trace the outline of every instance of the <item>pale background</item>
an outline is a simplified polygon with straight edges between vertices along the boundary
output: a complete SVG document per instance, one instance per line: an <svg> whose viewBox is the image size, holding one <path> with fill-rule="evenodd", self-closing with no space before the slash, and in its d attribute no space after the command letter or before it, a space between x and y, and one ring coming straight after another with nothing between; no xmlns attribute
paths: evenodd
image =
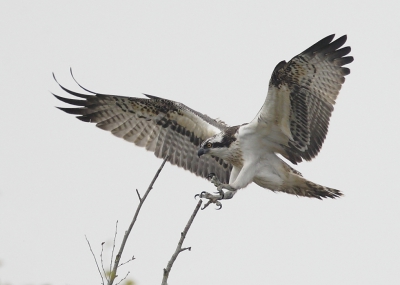
<svg viewBox="0 0 400 285"><path fill-rule="evenodd" d="M108 257L116 220L120 220L118 245L137 205L136 188L144 192L161 162L148 152L57 110L54 106L65 106L49 93L63 94L52 78L52 71L66 87L79 91L68 72L71 66L77 79L83 86L98 92L135 96L147 93L178 101L213 117L219 117L232 125L248 122L255 116L265 98L271 73L278 61L289 59L330 33L347 34L355 61L337 102L326 141L318 159L295 167L309 180L344 191L345 196L337 200L321 201L272 192L253 185L241 191L230 201L224 201L222 211L216 211L211 207L197 216L184 244L192 247L192 251L182 253L173 267L169 284L400 284L400 190L398 185L399 139L399 35L400 23L396 1L363 2L353 1L68 1L4 1L0 3L0 86L1 110L0 169L0 283L13 285L66 284L100 284L99 276L84 236L88 236L97 255L104 240ZM210 183L173 166L166 165L140 215L127 246L123 261L134 255L136 260L123 267L120 276L131 270L130 278L140 285L161 284L162 273L195 206L194 195L204 190L213 191Z"/></svg>

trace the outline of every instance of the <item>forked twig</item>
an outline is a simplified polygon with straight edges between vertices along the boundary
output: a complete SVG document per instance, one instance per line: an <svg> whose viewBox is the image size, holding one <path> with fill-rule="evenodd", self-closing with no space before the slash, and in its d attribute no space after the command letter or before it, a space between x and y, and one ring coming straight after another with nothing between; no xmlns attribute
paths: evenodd
<svg viewBox="0 0 400 285"><path fill-rule="evenodd" d="M101 255L100 253L101 264L103 272L104 275L107 282L109 281L107 274L106 274L103 262L103 257L104 243L106 242L102 242L101 245Z"/></svg>
<svg viewBox="0 0 400 285"><path fill-rule="evenodd" d="M109 269L109 273L111 273L112 264L114 255L115 245L116 238L117 234L118 226L118 219L116 222L115 231L113 243L112 253L111 256Z"/></svg>
<svg viewBox="0 0 400 285"><path fill-rule="evenodd" d="M163 273L162 285L167 285L167 280L169 276L172 267L179 253L185 250L191 250L191 247L183 248L182 247L183 242L190 227L196 215L199 210L203 200L199 200L194 211L191 216L184 230L181 234L181 237L178 243L177 247L170 260L168 263L166 268L164 268Z"/></svg>
<svg viewBox="0 0 400 285"><path fill-rule="evenodd" d="M124 278L121 279L116 285L122 284L120 283L125 280L128 276L130 272L131 271L128 271Z"/></svg>
<svg viewBox="0 0 400 285"><path fill-rule="evenodd" d="M85 234L85 238L87 242L89 247L94 259L98 270L102 280L102 284L104 285L104 280L101 272L96 258L92 249L89 241L86 236Z"/></svg>
<svg viewBox="0 0 400 285"><path fill-rule="evenodd" d="M135 258L134 255L132 258L125 262L121 263L118 267L120 267L136 259Z"/></svg>
<svg viewBox="0 0 400 285"><path fill-rule="evenodd" d="M137 208L134 216L128 229L125 233L118 253L115 258L113 269L110 273L110 278L108 282L108 285L112 285L114 281L117 276L117 271L126 242L133 227L136 221L141 208L143 204L151 190L154 184L165 164L168 158L168 156L166 156L163 162L158 170L155 175L143 197L140 197L137 190L137 193L139 197L139 204Z"/></svg>

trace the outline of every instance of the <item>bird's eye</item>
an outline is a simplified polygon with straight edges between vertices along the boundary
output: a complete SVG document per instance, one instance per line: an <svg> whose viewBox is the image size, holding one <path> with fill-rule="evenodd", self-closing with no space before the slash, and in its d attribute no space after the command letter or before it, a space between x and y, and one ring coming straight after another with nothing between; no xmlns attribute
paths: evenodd
<svg viewBox="0 0 400 285"><path fill-rule="evenodd" d="M212 145L209 141L206 145L207 148L211 148L212 146Z"/></svg>

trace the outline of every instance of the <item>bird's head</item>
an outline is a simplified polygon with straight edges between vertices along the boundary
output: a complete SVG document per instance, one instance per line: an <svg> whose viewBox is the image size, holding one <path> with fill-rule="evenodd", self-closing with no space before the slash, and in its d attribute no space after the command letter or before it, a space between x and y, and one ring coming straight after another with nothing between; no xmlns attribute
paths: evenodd
<svg viewBox="0 0 400 285"><path fill-rule="evenodd" d="M202 142L198 151L198 156L206 155L210 155L218 157L225 159L229 155L231 144L237 140L236 132L240 126L234 126L236 127L231 127L209 138Z"/></svg>

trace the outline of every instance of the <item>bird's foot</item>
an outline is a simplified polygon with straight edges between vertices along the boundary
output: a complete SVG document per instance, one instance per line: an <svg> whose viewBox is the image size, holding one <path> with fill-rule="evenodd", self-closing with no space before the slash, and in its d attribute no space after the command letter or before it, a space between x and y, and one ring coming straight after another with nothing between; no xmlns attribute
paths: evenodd
<svg viewBox="0 0 400 285"><path fill-rule="evenodd" d="M222 192L222 189L225 189L231 192L236 192L236 189L231 186L232 185L226 184L220 184L217 188L217 190L218 192ZM229 196L225 197L223 198L225 199L229 199L232 197L227 197ZM227 193L229 193L228 191Z"/></svg>
<svg viewBox="0 0 400 285"><path fill-rule="evenodd" d="M207 203L201 208L203 210L208 207L211 203L213 203L218 207L217 210L221 209L222 207L222 205L220 201L218 200L222 200L224 198L224 194L222 190L221 191L221 192L216 195L214 195L205 191L204 191L199 194L195 195L195 198L200 197L198 198L203 198L208 199Z"/></svg>
<svg viewBox="0 0 400 285"><path fill-rule="evenodd" d="M231 186L232 185L226 184L221 183L217 176L213 173L211 173L207 175L207 179L214 184L215 187L217 187L218 194L219 193L224 189L231 191L236 191L236 189ZM222 198L225 199L227 198Z"/></svg>
<svg viewBox="0 0 400 285"><path fill-rule="evenodd" d="M208 202L202 207L202 211L212 203L216 204L218 210L222 208L222 203L218 200L228 199L232 198L236 191L233 187L228 184L224 184L220 182L216 175L213 173L211 173L207 175L207 179L214 184L217 188L217 192L215 192L216 196L210 193L204 191L199 194L195 195L195 199L196 197L208 199ZM225 193L222 189L226 189L230 191Z"/></svg>

